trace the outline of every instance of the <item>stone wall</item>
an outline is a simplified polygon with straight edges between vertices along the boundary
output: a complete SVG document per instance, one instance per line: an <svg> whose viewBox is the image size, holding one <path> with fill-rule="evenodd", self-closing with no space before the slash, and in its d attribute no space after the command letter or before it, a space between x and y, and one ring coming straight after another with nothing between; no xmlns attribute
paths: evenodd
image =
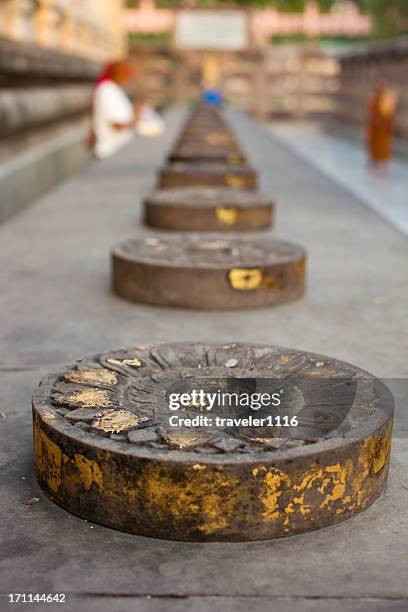
<svg viewBox="0 0 408 612"><path fill-rule="evenodd" d="M105 61L122 57L127 51L126 36L122 26L123 0L0 0L0 221L5 220L35 200L38 196L83 165L91 155L88 143L93 88L95 79Z"/></svg>
<svg viewBox="0 0 408 612"><path fill-rule="evenodd" d="M7 219L30 203L52 186L81 167L90 156L87 140L89 135L93 85L96 77L101 68L101 63L75 55L71 55L35 44L0 38L0 221Z"/></svg>
<svg viewBox="0 0 408 612"><path fill-rule="evenodd" d="M122 26L122 16L123 4L122 0L0 0L0 36L21 42L30 42L41 46L98 60L104 60L123 55L126 51L125 36Z"/></svg>

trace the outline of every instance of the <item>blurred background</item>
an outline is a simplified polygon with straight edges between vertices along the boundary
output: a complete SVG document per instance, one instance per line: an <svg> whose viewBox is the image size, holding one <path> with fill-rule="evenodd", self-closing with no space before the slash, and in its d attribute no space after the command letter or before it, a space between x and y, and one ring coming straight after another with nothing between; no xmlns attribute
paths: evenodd
<svg viewBox="0 0 408 612"><path fill-rule="evenodd" d="M226 2L211 0L183 1L155 0L0 0L0 222L25 206L53 185L82 166L92 154L88 141L94 83L107 61L126 58L136 69L128 89L133 96L161 109L173 105L197 100L203 88L219 90L227 103L253 114L263 121L320 122L325 128L349 138L360 138L366 121L368 104L378 83L384 80L398 97L398 110L395 120L396 151L405 155L408 149L408 47L408 2L404 0L269 0Z"/></svg>

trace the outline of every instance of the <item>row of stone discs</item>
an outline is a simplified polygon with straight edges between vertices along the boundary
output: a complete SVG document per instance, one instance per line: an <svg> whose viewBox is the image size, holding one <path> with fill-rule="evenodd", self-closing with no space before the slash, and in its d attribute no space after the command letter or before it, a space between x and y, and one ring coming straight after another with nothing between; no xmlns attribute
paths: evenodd
<svg viewBox="0 0 408 612"><path fill-rule="evenodd" d="M180 137L168 159L168 164L160 171L159 187L163 189L171 189L183 187L211 186L255 190L257 186L257 173L248 163L246 158L234 136L221 115L213 109L204 107L193 112L183 130Z"/></svg>
<svg viewBox="0 0 408 612"><path fill-rule="evenodd" d="M239 231L263 229L269 227L273 220L273 202L256 192L257 178L256 172L248 165L247 160L238 143L220 116L210 109L204 110L197 109L189 119L169 157L167 166L161 171L159 179L159 190L145 200L145 220L147 225L163 229L186 231Z"/></svg>
<svg viewBox="0 0 408 612"><path fill-rule="evenodd" d="M157 345L140 345L85 358L45 378L33 395L33 411L36 472L41 487L53 501L83 518L132 533L164 538L196 541L245 540L280 537L323 527L348 518L368 507L384 489L388 471L393 403L382 383L360 369L328 357L266 345L181 343ZM204 233L194 235L177 233L132 240L118 247L113 254L113 282L116 293L133 301L196 308L241 308L286 302L302 296L304 284L305 253L300 247L266 238ZM194 428L185 423L169 423L169 394L223 391L241 396L258 388L270 393L278 391L284 399L283 406L254 413L247 408L227 410L219 400L208 413L207 399L192 402L174 415L200 419L205 415L221 419ZM221 128L222 122L217 114L199 108L187 126L187 144ZM241 421L250 417L297 417L297 425L288 427ZM202 202L212 198L208 183L200 193L189 187L184 195L197 203L197 220ZM222 215L232 216L229 192L218 203ZM154 195L155 202L172 201L177 190ZM244 204L249 191L235 191ZM256 210L267 225L265 206ZM190 210L190 224L197 222Z"/></svg>
<svg viewBox="0 0 408 612"><path fill-rule="evenodd" d="M232 233L266 229L272 225L274 204L256 190L257 177L220 112L208 107L198 107L190 116L159 177L159 189L144 201L145 221L149 226L172 231L169 235L160 234L142 239L134 239L115 248L112 259L114 291L122 297L136 302L210 310L249 308L280 304L300 298L304 292L306 259L305 251L296 245L262 236L238 236ZM222 236L213 233L224 231ZM180 234L185 231L197 233Z"/></svg>

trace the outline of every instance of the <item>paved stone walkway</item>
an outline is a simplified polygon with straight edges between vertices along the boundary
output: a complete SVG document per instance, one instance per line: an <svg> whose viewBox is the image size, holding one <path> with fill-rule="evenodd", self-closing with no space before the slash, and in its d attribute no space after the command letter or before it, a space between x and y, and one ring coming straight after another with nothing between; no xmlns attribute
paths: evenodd
<svg viewBox="0 0 408 612"><path fill-rule="evenodd" d="M110 294L109 248L120 240L147 230L140 226L140 197L153 188L155 172L180 125L181 111L170 112L168 133L159 140L136 141L110 161L92 163L82 172L47 195L27 211L0 227L0 322L0 412L0 609L26 610L27 606L7 606L8 592L67 593L68 604L62 609L72 611L202 612L223 611L325 612L406 611L408 606L408 516L408 441L402 437L408 423L405 411L399 413L399 432L394 441L390 482L386 494L364 514L332 528L279 541L229 544L191 544L134 537L82 521L49 502L38 488L33 474L30 402L31 391L44 374L77 357L128 344L186 339L263 341L320 352L353 362L381 377L407 377L408 244L404 236L322 174L281 145L253 121L233 114L232 122L261 175L263 190L279 202L275 235L302 243L309 251L308 293L303 301L274 309L229 313L189 312L129 304Z"/></svg>
<svg viewBox="0 0 408 612"><path fill-rule="evenodd" d="M333 135L310 123L277 123L270 126L271 133L292 150L327 176L343 187L362 202L387 220L395 227L408 236L408 164L406 160L400 159L393 159L386 173L380 174L369 169L367 165L367 156L363 146L357 142L347 140Z"/></svg>

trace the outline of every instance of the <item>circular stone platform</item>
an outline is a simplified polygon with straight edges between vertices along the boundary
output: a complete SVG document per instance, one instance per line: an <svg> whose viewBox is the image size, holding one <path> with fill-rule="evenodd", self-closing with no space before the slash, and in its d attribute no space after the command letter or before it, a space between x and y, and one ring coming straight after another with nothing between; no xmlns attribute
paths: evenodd
<svg viewBox="0 0 408 612"><path fill-rule="evenodd" d="M226 148L185 144L176 147L168 157L168 162L172 164L177 162L188 163L213 163L233 165L242 165L247 163L247 160L243 153L237 148Z"/></svg>
<svg viewBox="0 0 408 612"><path fill-rule="evenodd" d="M170 188L200 186L224 186L242 189L256 189L257 183L257 175L255 170L248 166L244 165L234 165L215 163L183 163L179 162L166 166L161 170L159 178L159 188Z"/></svg>
<svg viewBox="0 0 408 612"><path fill-rule="evenodd" d="M148 225L164 229L190 231L199 231L254 230L268 227L272 224L273 203L255 191L233 189L226 187L215 188L205 187L198 187L156 191L144 201L145 221Z"/></svg>
<svg viewBox="0 0 408 612"><path fill-rule="evenodd" d="M169 539L200 541L268 539L313 530L341 521L360 512L373 503L385 486L388 470L392 424L393 401L383 383L356 367L324 356L265 345L178 343L161 345L141 345L83 359L45 378L33 396L35 463L39 485L54 502L85 519L132 533ZM195 388L214 391L217 387L241 392L255 381L263 389L278 389L285 402L278 412L298 416L298 426L287 428L231 426L171 427L168 418L174 414L193 416L212 414L205 403L191 403L181 412L169 411L167 398L170 392Z"/></svg>
<svg viewBox="0 0 408 612"><path fill-rule="evenodd" d="M306 255L302 248L290 243L274 240L259 235L249 238L216 234L179 235L157 236L129 240L115 248L112 255L113 290L122 297L135 302L207 310L248 308L274 305L289 302L299 298L304 294Z"/></svg>

